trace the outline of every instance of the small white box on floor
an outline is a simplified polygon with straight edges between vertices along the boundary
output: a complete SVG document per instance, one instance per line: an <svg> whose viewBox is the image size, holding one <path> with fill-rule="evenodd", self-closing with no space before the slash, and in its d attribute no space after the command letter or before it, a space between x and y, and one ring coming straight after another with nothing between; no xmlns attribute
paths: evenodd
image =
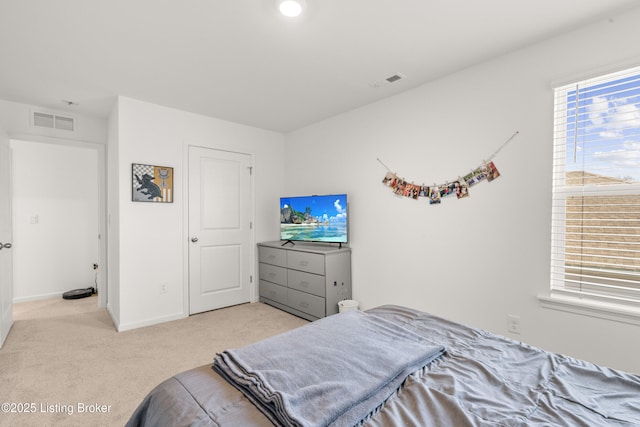
<svg viewBox="0 0 640 427"><path fill-rule="evenodd" d="M358 301L354 300L343 300L338 302L339 310L340 313L353 310L357 310L358 308Z"/></svg>

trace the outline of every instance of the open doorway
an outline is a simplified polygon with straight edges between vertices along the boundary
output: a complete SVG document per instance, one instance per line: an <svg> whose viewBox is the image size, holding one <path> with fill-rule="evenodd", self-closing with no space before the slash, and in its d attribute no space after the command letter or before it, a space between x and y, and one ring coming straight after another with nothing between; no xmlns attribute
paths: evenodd
<svg viewBox="0 0 640 427"><path fill-rule="evenodd" d="M14 270L13 275L14 289L13 302L20 302L57 297L72 289L94 287L98 290L98 306L106 307L106 289L102 286L103 280L105 245L103 241L104 215L104 166L104 146L87 143L55 143L20 140L11 140L12 155L13 244Z"/></svg>

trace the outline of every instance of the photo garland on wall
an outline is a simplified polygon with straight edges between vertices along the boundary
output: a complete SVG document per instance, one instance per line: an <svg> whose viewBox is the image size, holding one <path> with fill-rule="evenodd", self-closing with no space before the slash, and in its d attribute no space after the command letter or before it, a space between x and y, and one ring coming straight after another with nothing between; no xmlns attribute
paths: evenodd
<svg viewBox="0 0 640 427"><path fill-rule="evenodd" d="M132 201L139 202L173 203L173 168L171 167L149 165L132 163Z"/></svg>
<svg viewBox="0 0 640 427"><path fill-rule="evenodd" d="M420 198L427 198L430 204L440 204L443 198L455 195L459 199L465 198L469 196L469 188L483 181L490 182L501 176L499 171L492 160L513 138L519 134L517 130L497 151L479 166L467 174L455 180L449 181L443 184L423 185L417 185L413 182L409 182L402 178L392 171L378 159L378 160L388 171L382 181L383 184L391 188L394 194L418 200Z"/></svg>
<svg viewBox="0 0 640 427"><path fill-rule="evenodd" d="M414 199L424 197L428 198L430 204L440 204L443 198L454 195L459 199L464 198L469 196L469 188L485 180L490 182L499 177L500 173L493 162L489 162L477 168L467 175L452 182L447 182L444 184L435 184L431 186L421 185L410 183L399 177L393 172L388 172L381 182L391 188L396 195L402 196Z"/></svg>

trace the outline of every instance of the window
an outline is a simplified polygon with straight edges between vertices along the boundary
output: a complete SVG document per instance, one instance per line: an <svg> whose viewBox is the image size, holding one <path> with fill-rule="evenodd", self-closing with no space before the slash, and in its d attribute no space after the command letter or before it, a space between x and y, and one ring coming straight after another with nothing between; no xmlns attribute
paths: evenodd
<svg viewBox="0 0 640 427"><path fill-rule="evenodd" d="M554 147L553 180L551 286L552 294L600 303L640 307L640 67L555 88Z"/></svg>

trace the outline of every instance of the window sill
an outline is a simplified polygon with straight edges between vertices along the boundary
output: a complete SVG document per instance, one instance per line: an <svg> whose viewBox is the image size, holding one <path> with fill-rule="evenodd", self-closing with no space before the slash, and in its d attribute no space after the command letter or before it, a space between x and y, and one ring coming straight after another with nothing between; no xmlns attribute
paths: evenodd
<svg viewBox="0 0 640 427"><path fill-rule="evenodd" d="M553 293L537 295L542 307L552 309L578 314L636 325L640 326L640 307L611 302L608 302L560 294L552 292Z"/></svg>

